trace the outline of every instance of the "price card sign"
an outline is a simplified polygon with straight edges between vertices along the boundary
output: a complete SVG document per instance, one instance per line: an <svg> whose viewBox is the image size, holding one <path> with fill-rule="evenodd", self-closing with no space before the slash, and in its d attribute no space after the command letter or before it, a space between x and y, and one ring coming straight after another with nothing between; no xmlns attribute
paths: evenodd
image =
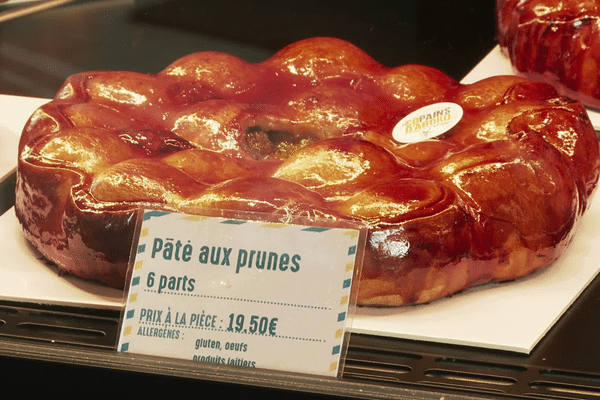
<svg viewBox="0 0 600 400"><path fill-rule="evenodd" d="M119 351L165 356L211 363L283 370L331 376L337 376L342 350L350 300L350 292L360 230L273 223L210 217L145 210L137 243L118 347Z"/></svg>

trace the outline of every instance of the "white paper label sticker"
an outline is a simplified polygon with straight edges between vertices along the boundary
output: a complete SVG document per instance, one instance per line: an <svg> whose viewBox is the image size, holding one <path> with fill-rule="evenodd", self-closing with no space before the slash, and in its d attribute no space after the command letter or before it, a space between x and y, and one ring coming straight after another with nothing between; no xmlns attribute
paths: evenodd
<svg viewBox="0 0 600 400"><path fill-rule="evenodd" d="M359 230L325 228L196 216L147 210L142 225L122 325L118 349L122 352L131 352L253 368L266 368L332 376L337 376L346 325L351 285L359 234Z"/></svg>
<svg viewBox="0 0 600 400"><path fill-rule="evenodd" d="M463 110L461 106L455 103L447 102L442 102L426 106L414 111L402 119L394 128L392 133L395 140L402 143L414 143L419 142L439 136L453 128L461 119L463 115Z"/></svg>

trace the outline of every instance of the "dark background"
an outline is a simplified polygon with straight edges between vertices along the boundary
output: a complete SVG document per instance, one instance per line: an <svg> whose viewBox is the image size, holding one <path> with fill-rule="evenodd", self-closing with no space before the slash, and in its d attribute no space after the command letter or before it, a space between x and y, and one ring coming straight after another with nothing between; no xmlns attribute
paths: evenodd
<svg viewBox="0 0 600 400"><path fill-rule="evenodd" d="M435 67L460 80L495 44L494 0L403 0L399 1L379 0L362 1L352 0L304 0L300 2L271 1L199 1L195 0L93 1L88 0L0 23L0 93L44 97L52 97L67 76L78 72L101 69L158 72L178 58L194 51L212 50L228 52L251 62L261 62L282 47L297 40L315 36L333 36L350 41L387 66L417 63Z"/></svg>
<svg viewBox="0 0 600 400"><path fill-rule="evenodd" d="M378 0L360 1L346 0L286 2L282 1L176 1L77 1L69 5L0 23L0 93L51 98L68 75L83 71L101 69L158 72L179 57L195 51L212 50L228 52L252 62L260 62L285 45L297 40L314 36L333 36L348 40L362 48L378 61L388 66L415 63L433 66L460 80L495 45L494 0L415 0L393 1ZM4 394L19 393L16 398L30 398L55 394L67 398L156 398L167 389L172 398L251 398L256 395L265 398L306 398L321 397L175 378L28 360L0 357ZM0 11L11 10L5 6Z"/></svg>

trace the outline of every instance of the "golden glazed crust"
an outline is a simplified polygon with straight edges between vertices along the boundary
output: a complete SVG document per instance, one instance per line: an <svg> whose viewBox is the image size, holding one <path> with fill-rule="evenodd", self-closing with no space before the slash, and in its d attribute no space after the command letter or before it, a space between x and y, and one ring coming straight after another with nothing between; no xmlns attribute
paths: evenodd
<svg viewBox="0 0 600 400"><path fill-rule="evenodd" d="M352 44L334 38L315 38L293 43L262 63L252 64L222 53L204 52L187 55L157 74L99 71L70 76L54 100L38 109L26 124L20 141L15 211L27 238L48 258L70 273L117 287L123 287L136 213L140 205L195 214L209 208L273 214L286 222L298 218L359 221L369 229L358 298L361 305L395 306L428 302L486 282L516 279L548 266L563 253L597 183L600 166L598 140L581 104L559 96L551 86L512 76L495 77L464 86L436 69L418 65L385 68ZM441 135L409 143L398 142L393 128L413 111L439 102L459 104L463 118ZM428 115L409 123L427 128Z"/></svg>
<svg viewBox="0 0 600 400"><path fill-rule="evenodd" d="M497 0L497 10L498 42L516 70L532 79L545 81L557 87L561 93L581 101L585 104L596 109L600 108L600 3L595 0Z"/></svg>

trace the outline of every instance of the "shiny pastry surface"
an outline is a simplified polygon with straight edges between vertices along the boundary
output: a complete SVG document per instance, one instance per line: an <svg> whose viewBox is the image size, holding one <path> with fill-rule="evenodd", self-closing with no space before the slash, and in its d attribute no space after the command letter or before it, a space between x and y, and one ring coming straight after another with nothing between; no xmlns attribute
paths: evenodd
<svg viewBox="0 0 600 400"><path fill-rule="evenodd" d="M543 80L556 86L562 94L575 98L596 109L600 109L600 3L596 0L497 0L497 12L498 42L511 61L515 69L533 79Z"/></svg>
<svg viewBox="0 0 600 400"><path fill-rule="evenodd" d="M135 215L140 205L195 214L211 208L272 214L285 223L298 218L357 221L369 229L358 296L363 306L398 306L430 302L483 283L516 279L551 265L564 252L596 186L600 167L598 139L581 103L559 96L550 85L512 76L494 77L465 86L439 71L419 64L387 68L353 45L334 38L312 38L289 45L264 62L255 65L222 53L201 52L179 59L156 75L119 71L94 71L71 76L53 100L37 110L26 124L20 142L15 211L27 238L48 258L66 272L117 287L124 286ZM433 136L428 128L443 124L444 112L461 114L450 128ZM422 129L422 137L405 141L395 133L399 126L407 131ZM440 111L404 118L431 104L441 104Z"/></svg>

